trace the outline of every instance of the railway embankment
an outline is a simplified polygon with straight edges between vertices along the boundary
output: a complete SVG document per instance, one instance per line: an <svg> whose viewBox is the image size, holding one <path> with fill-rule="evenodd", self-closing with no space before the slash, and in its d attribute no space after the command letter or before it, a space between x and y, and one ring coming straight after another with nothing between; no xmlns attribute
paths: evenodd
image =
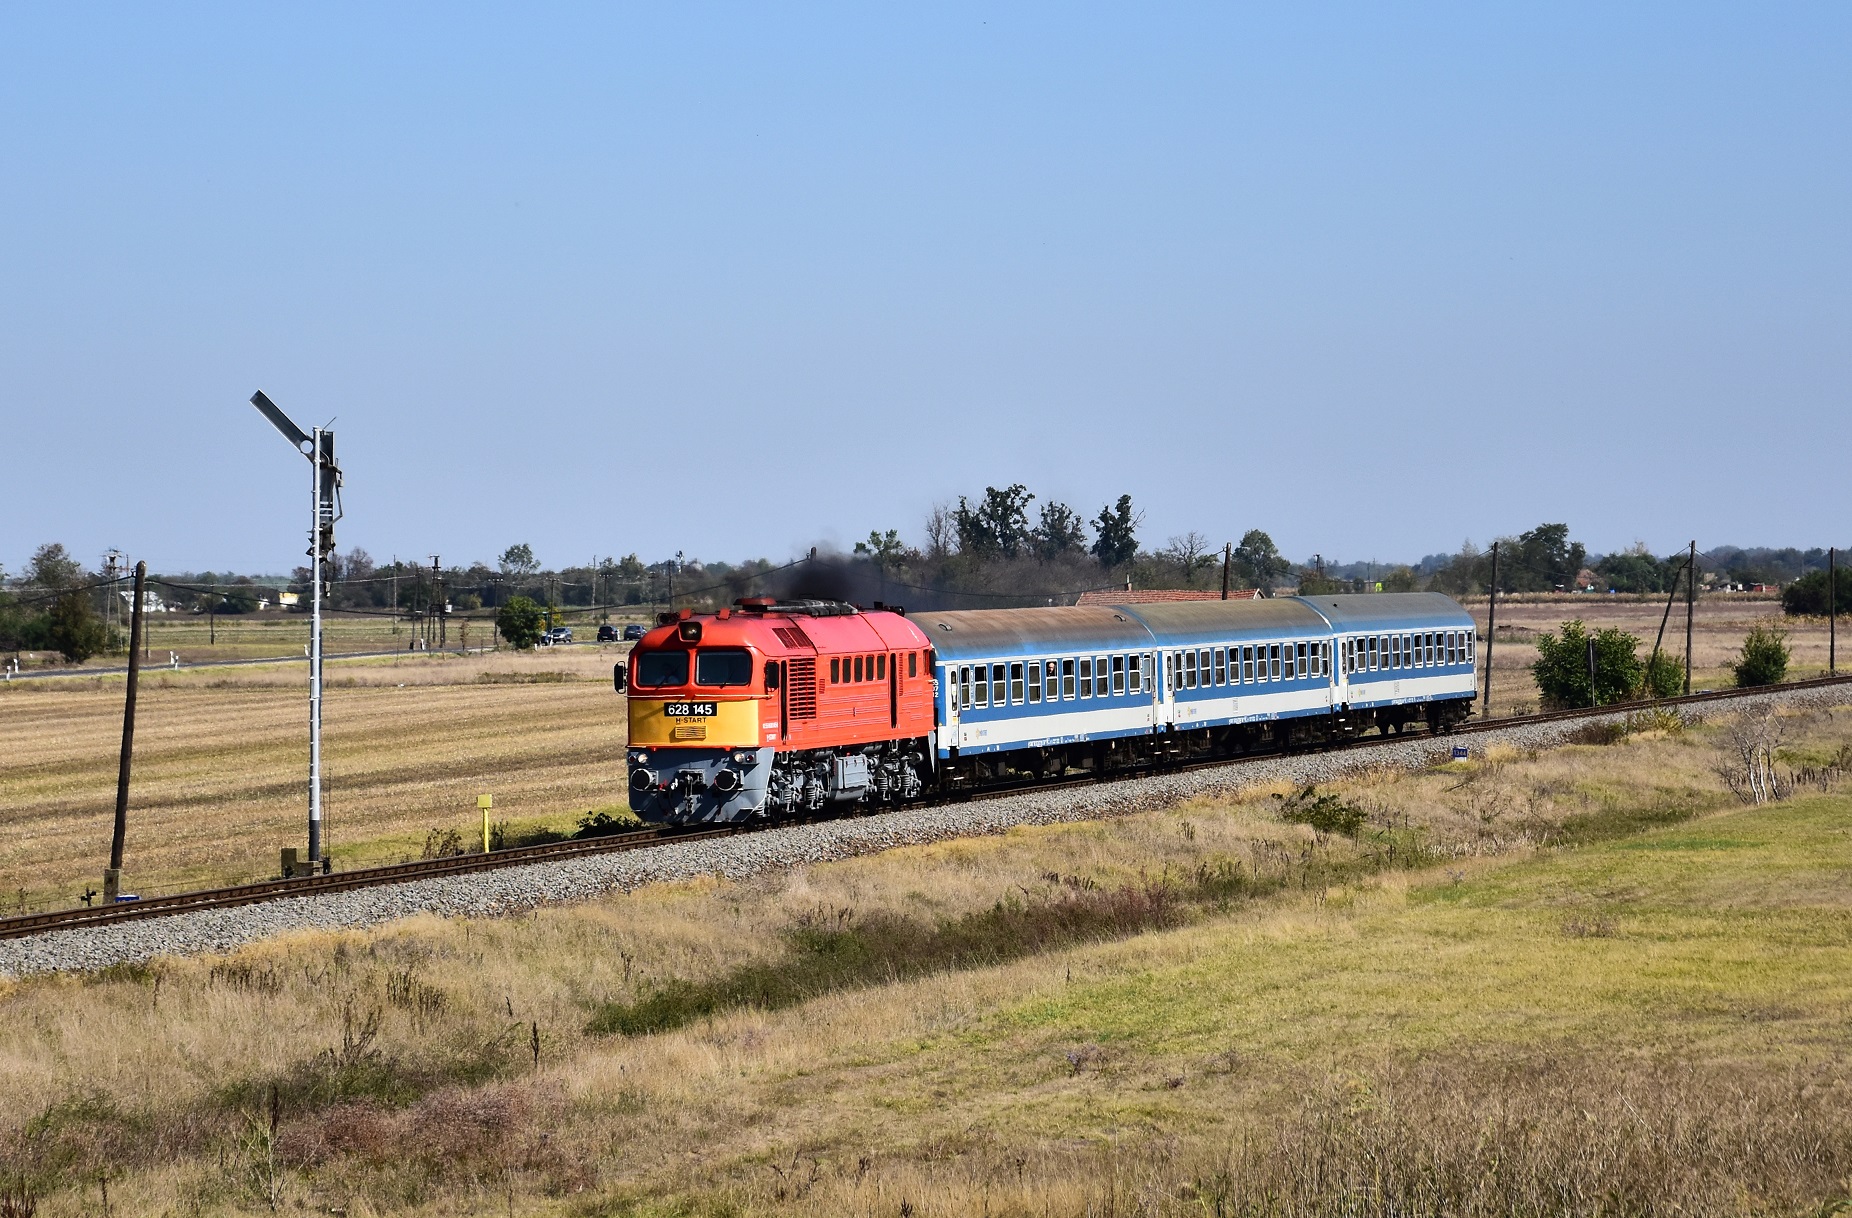
<svg viewBox="0 0 1852 1218"><path fill-rule="evenodd" d="M417 915L501 917L664 883L716 876L734 880L902 847L1005 832L1018 827L1098 820L1266 787L1331 783L1371 771L1420 769L1446 760L1458 743L1480 756L1493 749L1537 750L1587 738L1591 728L1625 723L1633 709L1570 719L1483 727L1466 736L1393 738L1336 751L1258 758L1203 768L850 818L777 827L720 838L668 843L630 851L219 909L200 910L120 925L61 930L0 942L0 976L91 970L173 956L225 952L268 938L307 930L362 929ZM1768 706L1796 709L1852 704L1852 685L1783 689L1683 707L1680 713L1691 722Z"/></svg>

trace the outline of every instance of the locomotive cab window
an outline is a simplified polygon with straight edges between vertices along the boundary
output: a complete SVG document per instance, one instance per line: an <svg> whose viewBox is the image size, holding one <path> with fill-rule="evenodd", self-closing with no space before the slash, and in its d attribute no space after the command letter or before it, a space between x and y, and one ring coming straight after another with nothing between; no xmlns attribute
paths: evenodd
<svg viewBox="0 0 1852 1218"><path fill-rule="evenodd" d="M630 676L631 685L644 688L657 688L686 685L688 681L689 671L689 652L677 650L646 652L636 658Z"/></svg>

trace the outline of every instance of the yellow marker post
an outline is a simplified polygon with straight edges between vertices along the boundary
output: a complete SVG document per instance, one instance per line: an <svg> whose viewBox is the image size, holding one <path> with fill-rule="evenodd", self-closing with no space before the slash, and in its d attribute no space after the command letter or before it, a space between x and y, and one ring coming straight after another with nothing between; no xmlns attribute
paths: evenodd
<svg viewBox="0 0 1852 1218"><path fill-rule="evenodd" d="M492 795L487 793L478 795L477 803L483 814L482 842L485 855L490 852L491 829L490 824L490 811L492 807Z"/></svg>

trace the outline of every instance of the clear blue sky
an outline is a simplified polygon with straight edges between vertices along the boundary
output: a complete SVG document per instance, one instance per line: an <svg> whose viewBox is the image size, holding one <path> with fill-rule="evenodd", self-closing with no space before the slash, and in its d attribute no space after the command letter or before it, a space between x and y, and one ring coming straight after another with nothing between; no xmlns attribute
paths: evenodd
<svg viewBox="0 0 1852 1218"><path fill-rule="evenodd" d="M1145 510L1147 543L1193 528L1219 541L1262 526L1293 556L1408 558L1560 518L1593 547L1845 542L1852 435L1852 6L1080 6L12 6L0 11L0 562L15 573L37 542L60 539L89 562L114 544L162 568L284 570L302 559L307 469L245 402L260 386L303 423L334 418L349 483L341 546L467 562L526 539L549 566L609 553L773 558L890 526L914 536L930 502L1016 480L1091 513L1124 491Z"/></svg>

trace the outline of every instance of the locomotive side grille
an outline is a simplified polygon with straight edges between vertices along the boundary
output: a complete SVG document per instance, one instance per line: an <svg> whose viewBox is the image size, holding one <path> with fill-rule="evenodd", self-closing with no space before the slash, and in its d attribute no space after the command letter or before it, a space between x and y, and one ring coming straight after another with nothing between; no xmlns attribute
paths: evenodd
<svg viewBox="0 0 1852 1218"><path fill-rule="evenodd" d="M817 707L816 686L816 662L814 658L794 658L786 661L787 677L786 683L789 717L793 720L815 720Z"/></svg>

